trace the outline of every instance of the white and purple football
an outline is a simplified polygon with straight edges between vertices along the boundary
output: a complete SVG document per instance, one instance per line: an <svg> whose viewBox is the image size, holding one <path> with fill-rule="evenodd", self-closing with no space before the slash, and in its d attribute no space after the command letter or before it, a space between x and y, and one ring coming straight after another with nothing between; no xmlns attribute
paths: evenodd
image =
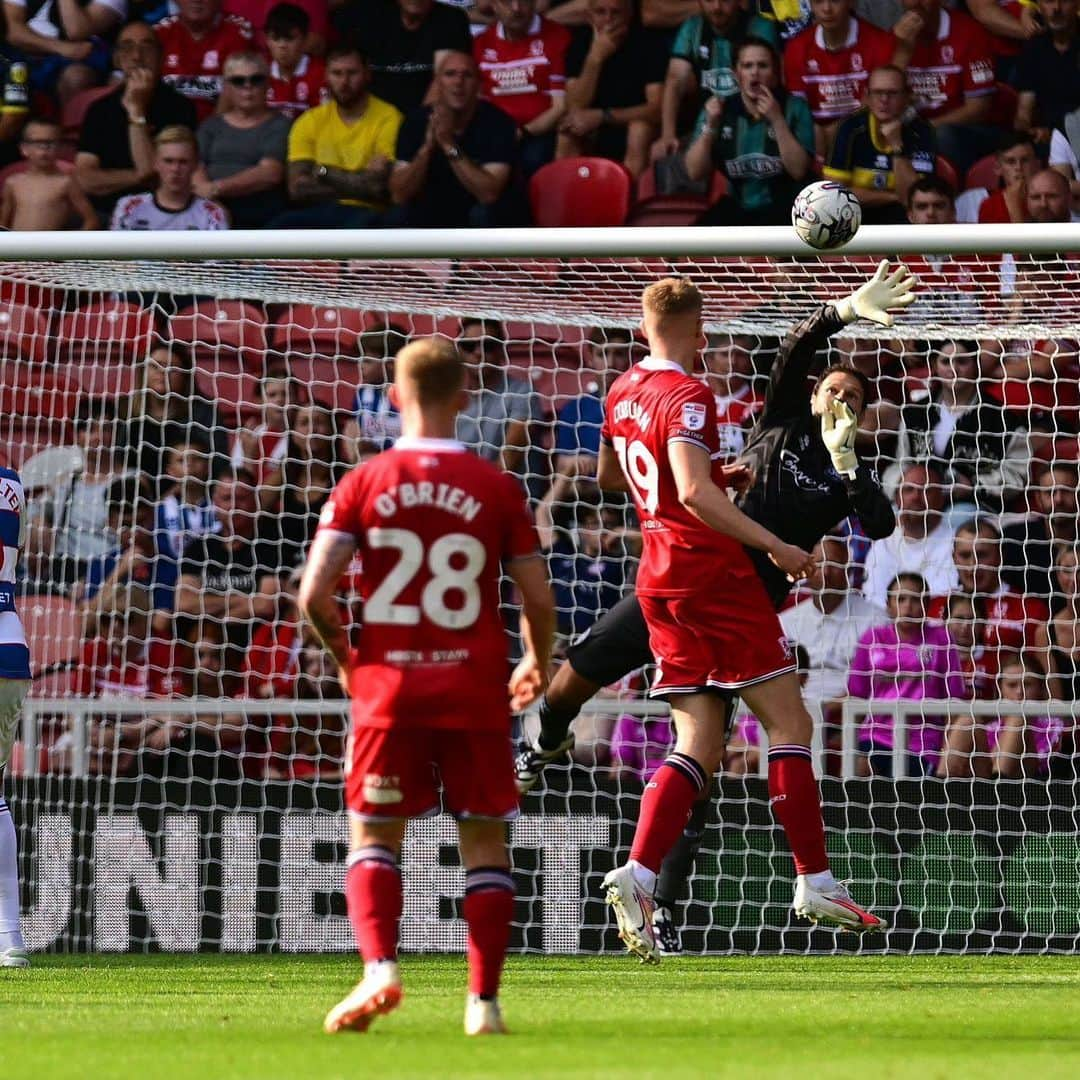
<svg viewBox="0 0 1080 1080"><path fill-rule="evenodd" d="M853 192L838 182L825 180L810 184L797 195L792 208L792 225L797 235L810 246L819 250L830 250L840 248L854 237L861 224L862 216L861 205Z"/></svg>

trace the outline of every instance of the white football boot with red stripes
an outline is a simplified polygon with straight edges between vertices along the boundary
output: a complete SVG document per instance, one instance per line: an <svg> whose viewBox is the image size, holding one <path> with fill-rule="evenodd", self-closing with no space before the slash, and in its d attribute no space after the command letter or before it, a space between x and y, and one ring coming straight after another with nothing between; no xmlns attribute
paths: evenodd
<svg viewBox="0 0 1080 1080"><path fill-rule="evenodd" d="M348 996L335 1006L326 1016L323 1027L326 1033L331 1034L347 1031L364 1033L377 1017L385 1015L398 1007L402 998L402 989L397 963L386 961L368 966L363 979Z"/></svg>
<svg viewBox="0 0 1080 1080"><path fill-rule="evenodd" d="M837 927L843 930L859 932L887 930L887 925L882 919L863 909L852 900L845 885L837 881L825 890L818 890L809 885L805 877L801 874L797 879L793 906L795 914L809 919L814 922Z"/></svg>

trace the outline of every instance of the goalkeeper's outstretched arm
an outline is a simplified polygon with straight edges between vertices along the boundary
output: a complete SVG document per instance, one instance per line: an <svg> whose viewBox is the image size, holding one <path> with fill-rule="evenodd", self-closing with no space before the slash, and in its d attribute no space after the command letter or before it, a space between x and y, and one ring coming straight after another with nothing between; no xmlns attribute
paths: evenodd
<svg viewBox="0 0 1080 1080"><path fill-rule="evenodd" d="M906 307L914 301L916 280L905 265L899 264L891 274L888 261L883 259L872 277L852 295L823 304L789 331L783 340L770 374L770 383L763 416L764 421L804 413L806 406L806 379L820 364L822 350L829 337L861 317L885 326L893 325L892 308Z"/></svg>

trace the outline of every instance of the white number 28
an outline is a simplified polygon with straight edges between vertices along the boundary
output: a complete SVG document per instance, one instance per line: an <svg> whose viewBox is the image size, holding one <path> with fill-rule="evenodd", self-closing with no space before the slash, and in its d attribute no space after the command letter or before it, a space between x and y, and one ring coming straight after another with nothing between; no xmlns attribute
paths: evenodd
<svg viewBox="0 0 1080 1080"><path fill-rule="evenodd" d="M659 474L657 462L645 445L639 439L628 443L626 437L616 436L613 440L613 445L624 473L631 483L636 500L649 514L655 514L658 505L659 493Z"/></svg>
<svg viewBox="0 0 1080 1080"><path fill-rule="evenodd" d="M441 628L454 630L468 628L476 622L481 610L481 596L478 579L486 563L486 548L476 537L462 533L446 534L434 542L426 552L421 538L414 531L397 528L371 528L366 533L368 545L375 549L397 549L400 558L369 598L364 609L364 621L369 624L411 626L419 624L422 616ZM398 603L398 599L425 563L431 576L422 590L419 605ZM464 599L460 607L452 609L446 603L447 593L458 591ZM456 570L450 563L455 556L464 557L464 565Z"/></svg>

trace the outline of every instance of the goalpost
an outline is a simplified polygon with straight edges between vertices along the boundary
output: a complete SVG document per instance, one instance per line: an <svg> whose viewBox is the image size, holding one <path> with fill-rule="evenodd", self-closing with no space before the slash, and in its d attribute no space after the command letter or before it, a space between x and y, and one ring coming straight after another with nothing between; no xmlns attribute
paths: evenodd
<svg viewBox="0 0 1080 1080"><path fill-rule="evenodd" d="M898 404L926 398L940 342L975 342L978 364L956 378L1006 396L1013 428L1028 428L1027 490L1010 491L1002 527L1042 510L1032 484L1053 461L1077 459L1080 225L867 227L839 254L812 253L787 228L0 235L0 462L19 468L32 495L22 614L38 674L6 787L19 830L26 937L33 948L63 950L351 950L341 893L347 827L341 813L340 764L347 710L296 615L291 570L331 456L346 466L391 430L366 431L356 420L356 392L396 333L460 335L462 317L483 320L488 433L511 419L524 419L528 438L513 462L558 546L562 631L576 631L632 582L636 539L626 506L601 512L584 463L570 465L558 499L545 499L563 457L587 456L597 433L581 418L578 448L558 444L558 410L603 388L603 361L638 323L641 289L662 274L689 274L702 288L715 392L761 393L780 337L817 304L852 292L883 258L907 258L921 281L920 300L889 330L862 324L837 335L828 356L852 360L873 378L881 402L859 452L888 478ZM726 776L684 907L684 946L693 951L1075 951L1080 937L1080 839L1068 700L1005 701L985 679L980 702L811 700L831 853L837 875L896 928L882 939L848 940L797 925L790 917L792 867L752 754L745 775ZM629 842L645 774L663 755L670 734L664 705L642 699L640 678L604 692L583 713L575 763L550 769L511 830L518 892L513 948L560 953L620 950L597 889ZM179 544L210 528L212 517L180 503L207 498L229 458L260 491L268 521L287 522L291 546L274 533L281 564L256 584L228 583L259 598L235 621L213 606L168 619L169 582L145 575L85 607L91 572L115 542L109 526L150 528ZM868 712L892 715L899 731L944 714L980 733L1004 716L1021 716L1057 742L1047 775L997 780L915 778L900 742L894 778L858 779L858 725ZM412 825L404 858L406 951L455 951L465 944L452 823L437 818ZM197 408L146 361L179 344L191 349ZM110 482L137 468L153 473L108 523L101 520ZM727 433L736 455L753 410L733 411ZM849 529L852 590L867 545ZM818 668L811 685L843 685L843 672ZM160 454L144 453L151 430Z"/></svg>

